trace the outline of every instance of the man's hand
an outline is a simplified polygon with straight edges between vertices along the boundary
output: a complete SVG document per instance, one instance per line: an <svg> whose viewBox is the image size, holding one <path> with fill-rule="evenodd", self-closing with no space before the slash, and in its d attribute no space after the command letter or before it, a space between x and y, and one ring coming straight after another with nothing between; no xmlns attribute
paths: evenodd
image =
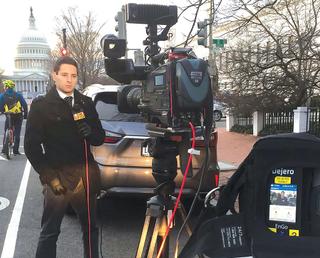
<svg viewBox="0 0 320 258"><path fill-rule="evenodd" d="M80 135L84 138L88 137L91 133L92 131L90 126L85 122L82 122L78 124L78 128Z"/></svg>
<svg viewBox="0 0 320 258"><path fill-rule="evenodd" d="M52 190L56 196L57 195L65 194L67 190L61 183L59 179L60 178L55 178L49 182L49 185Z"/></svg>

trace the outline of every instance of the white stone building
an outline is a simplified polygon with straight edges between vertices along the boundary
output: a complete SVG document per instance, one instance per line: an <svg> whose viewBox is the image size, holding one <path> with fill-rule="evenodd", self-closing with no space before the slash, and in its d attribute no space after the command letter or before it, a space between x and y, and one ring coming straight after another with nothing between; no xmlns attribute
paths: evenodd
<svg viewBox="0 0 320 258"><path fill-rule="evenodd" d="M17 46L17 52L14 61L15 68L13 72L13 76L3 76L7 79L13 80L16 84L16 90L22 93L26 98L31 98L39 94L45 93L49 84L50 76L50 48L45 37L36 27L32 8L30 8L29 27L22 36Z"/></svg>

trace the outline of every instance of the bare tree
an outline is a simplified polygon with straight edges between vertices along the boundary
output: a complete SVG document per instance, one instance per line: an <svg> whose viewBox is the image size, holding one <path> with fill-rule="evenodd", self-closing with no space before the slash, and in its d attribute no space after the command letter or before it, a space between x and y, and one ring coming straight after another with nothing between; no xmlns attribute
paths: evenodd
<svg viewBox="0 0 320 258"><path fill-rule="evenodd" d="M209 8L214 8L213 13L218 14L220 14L220 7L223 1L224 0L186 0L184 5L179 7L179 14L178 19L183 19L191 24L187 34L184 34L185 39L180 43L176 46L182 46L186 47L188 45L198 36L197 31L196 23L199 19L198 17L200 9L205 10L209 13ZM209 29L209 26L214 26L221 17L225 18L225 16L219 15L219 18L216 14L212 21L208 19L206 25ZM213 2L215 6L210 6Z"/></svg>
<svg viewBox="0 0 320 258"><path fill-rule="evenodd" d="M66 28L68 54L76 60L79 66L79 81L82 87L83 88L93 83L99 82L106 77L104 70L103 55L100 45L100 32L104 25L97 25L93 13L89 12L87 16L80 18L77 8L69 7L66 13L63 12L61 16L57 17L56 33L60 41L57 45L57 48L53 54L55 56L60 55L60 50L63 45L63 40L62 29Z"/></svg>
<svg viewBox="0 0 320 258"><path fill-rule="evenodd" d="M226 51L226 76L231 80L232 92L240 97L247 96L252 96L254 105L263 109L283 107L288 102L293 107L307 104L312 96L320 91L320 65L319 61L320 53L320 47L319 43L320 35L319 19L320 3L316 0L287 0L269 1L235 0L234 11L239 14L234 16L235 29L229 34L230 38L238 39L236 44Z"/></svg>
<svg viewBox="0 0 320 258"><path fill-rule="evenodd" d="M0 92L3 92L4 88L2 83L3 77L4 69L0 68Z"/></svg>

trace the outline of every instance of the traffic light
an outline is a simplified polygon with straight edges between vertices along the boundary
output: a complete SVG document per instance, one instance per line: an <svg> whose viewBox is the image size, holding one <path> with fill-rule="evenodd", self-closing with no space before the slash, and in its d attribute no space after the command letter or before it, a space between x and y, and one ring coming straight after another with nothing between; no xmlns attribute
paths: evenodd
<svg viewBox="0 0 320 258"><path fill-rule="evenodd" d="M121 12L120 10L115 17L115 22L116 20L117 24L115 27L115 31L119 32L118 33L118 38L122 39L126 39L126 26L125 13L123 8Z"/></svg>
<svg viewBox="0 0 320 258"><path fill-rule="evenodd" d="M63 47L60 49L61 56L66 56L67 54L67 49Z"/></svg>
<svg viewBox="0 0 320 258"><path fill-rule="evenodd" d="M197 22L198 31L197 32L198 38L197 43L198 41L198 45L202 45L206 47L208 47L208 36L207 29L208 23L207 25L207 20L205 20Z"/></svg>

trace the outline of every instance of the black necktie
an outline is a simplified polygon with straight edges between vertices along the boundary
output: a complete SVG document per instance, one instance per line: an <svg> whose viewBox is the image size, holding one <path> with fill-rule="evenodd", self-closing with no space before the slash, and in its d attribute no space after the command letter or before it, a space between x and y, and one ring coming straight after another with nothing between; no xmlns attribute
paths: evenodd
<svg viewBox="0 0 320 258"><path fill-rule="evenodd" d="M70 107L72 107L72 103L73 97L71 96L67 97L65 97L64 100L68 103Z"/></svg>

